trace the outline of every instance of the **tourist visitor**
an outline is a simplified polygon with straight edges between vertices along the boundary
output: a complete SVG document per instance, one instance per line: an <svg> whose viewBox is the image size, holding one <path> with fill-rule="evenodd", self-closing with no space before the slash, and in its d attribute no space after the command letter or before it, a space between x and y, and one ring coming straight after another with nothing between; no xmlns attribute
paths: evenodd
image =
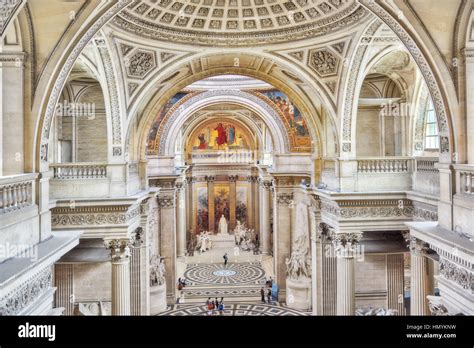
<svg viewBox="0 0 474 348"><path fill-rule="evenodd" d="M221 303L220 303L218 308L219 312L219 316L220 315L222 316L224 313L224 305L222 300Z"/></svg>
<svg viewBox="0 0 474 348"><path fill-rule="evenodd" d="M225 255L223 257L224 261L224 265L227 266L228 260L228 255L226 252Z"/></svg>
<svg viewBox="0 0 474 348"><path fill-rule="evenodd" d="M271 288L268 288L267 291L267 295L268 303L271 304L272 302L272 292Z"/></svg>
<svg viewBox="0 0 474 348"><path fill-rule="evenodd" d="M265 300L265 289L263 286L260 291L261 298L261 302L263 303L267 302Z"/></svg>

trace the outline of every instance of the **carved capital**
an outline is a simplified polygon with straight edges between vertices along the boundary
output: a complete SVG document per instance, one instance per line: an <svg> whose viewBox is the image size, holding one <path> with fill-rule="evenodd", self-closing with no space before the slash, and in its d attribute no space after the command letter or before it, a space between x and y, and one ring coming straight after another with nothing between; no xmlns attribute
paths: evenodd
<svg viewBox="0 0 474 348"><path fill-rule="evenodd" d="M277 203L281 205L291 206L294 205L293 194L291 193L281 193L277 194Z"/></svg>
<svg viewBox="0 0 474 348"><path fill-rule="evenodd" d="M427 243L420 240L406 233L405 233L404 237L408 243L408 248L410 249L411 253L416 255L418 256L422 256L426 255L429 250L429 246Z"/></svg>
<svg viewBox="0 0 474 348"><path fill-rule="evenodd" d="M214 183L216 180L216 176L205 176L205 181L208 183Z"/></svg>
<svg viewBox="0 0 474 348"><path fill-rule="evenodd" d="M347 257L352 257L356 249L357 245L361 240L363 235L362 232L345 233L341 233L331 232L331 239L336 252L338 256Z"/></svg>
<svg viewBox="0 0 474 348"><path fill-rule="evenodd" d="M106 240L105 243L106 248L110 250L112 262L120 262L129 258L130 254L130 247L131 243L129 239L114 239L110 240Z"/></svg>
<svg viewBox="0 0 474 348"><path fill-rule="evenodd" d="M131 243L133 247L137 248L142 246L144 243L144 230L142 227L138 227L132 235L131 239Z"/></svg>
<svg viewBox="0 0 474 348"><path fill-rule="evenodd" d="M229 175L228 177L228 181L232 183L234 183L238 181L239 180L239 176L237 175Z"/></svg>
<svg viewBox="0 0 474 348"><path fill-rule="evenodd" d="M160 208L174 208L175 206L175 198L172 196L164 196L158 198L158 204Z"/></svg>

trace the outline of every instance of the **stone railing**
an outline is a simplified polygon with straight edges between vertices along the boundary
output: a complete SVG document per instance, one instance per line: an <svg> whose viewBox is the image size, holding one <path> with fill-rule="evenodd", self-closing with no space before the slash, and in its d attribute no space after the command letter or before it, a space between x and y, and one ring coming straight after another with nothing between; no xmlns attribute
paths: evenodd
<svg viewBox="0 0 474 348"><path fill-rule="evenodd" d="M412 164L413 159L406 157L394 157L390 158L357 158L357 169L358 173L366 174L377 173L411 173L413 165Z"/></svg>
<svg viewBox="0 0 474 348"><path fill-rule="evenodd" d="M456 165L455 167L458 184L457 191L462 195L468 196L474 198L474 166L464 165Z"/></svg>
<svg viewBox="0 0 474 348"><path fill-rule="evenodd" d="M416 164L416 170L417 172L430 173L438 173L439 171L436 166L436 165L439 161L439 159L437 158L417 157L419 158L415 158Z"/></svg>
<svg viewBox="0 0 474 348"><path fill-rule="evenodd" d="M23 174L12 176L0 177L0 214L22 209L22 208L33 204L33 188L34 182L37 176L36 174Z"/></svg>
<svg viewBox="0 0 474 348"><path fill-rule="evenodd" d="M53 171L54 174L53 177L56 180L74 180L81 179L79 180L90 179L100 179L107 178L107 164L99 163L64 163L60 164L53 164L49 166Z"/></svg>

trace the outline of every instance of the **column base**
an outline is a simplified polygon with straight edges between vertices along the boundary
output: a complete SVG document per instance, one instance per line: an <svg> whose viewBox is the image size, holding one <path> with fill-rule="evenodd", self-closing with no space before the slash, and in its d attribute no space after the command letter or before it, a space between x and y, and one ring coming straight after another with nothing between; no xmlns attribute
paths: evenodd
<svg viewBox="0 0 474 348"><path fill-rule="evenodd" d="M150 315L155 315L163 312L167 310L167 309L166 283L165 285L151 287L150 290Z"/></svg>

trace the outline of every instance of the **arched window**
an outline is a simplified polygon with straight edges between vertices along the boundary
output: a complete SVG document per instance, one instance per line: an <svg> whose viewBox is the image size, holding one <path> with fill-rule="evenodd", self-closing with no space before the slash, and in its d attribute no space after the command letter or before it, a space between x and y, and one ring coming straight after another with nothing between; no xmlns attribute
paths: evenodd
<svg viewBox="0 0 474 348"><path fill-rule="evenodd" d="M425 150L439 150L439 134L436 114L432 100L430 100L427 107L425 115L425 123L424 130L425 138L424 144L425 142Z"/></svg>

